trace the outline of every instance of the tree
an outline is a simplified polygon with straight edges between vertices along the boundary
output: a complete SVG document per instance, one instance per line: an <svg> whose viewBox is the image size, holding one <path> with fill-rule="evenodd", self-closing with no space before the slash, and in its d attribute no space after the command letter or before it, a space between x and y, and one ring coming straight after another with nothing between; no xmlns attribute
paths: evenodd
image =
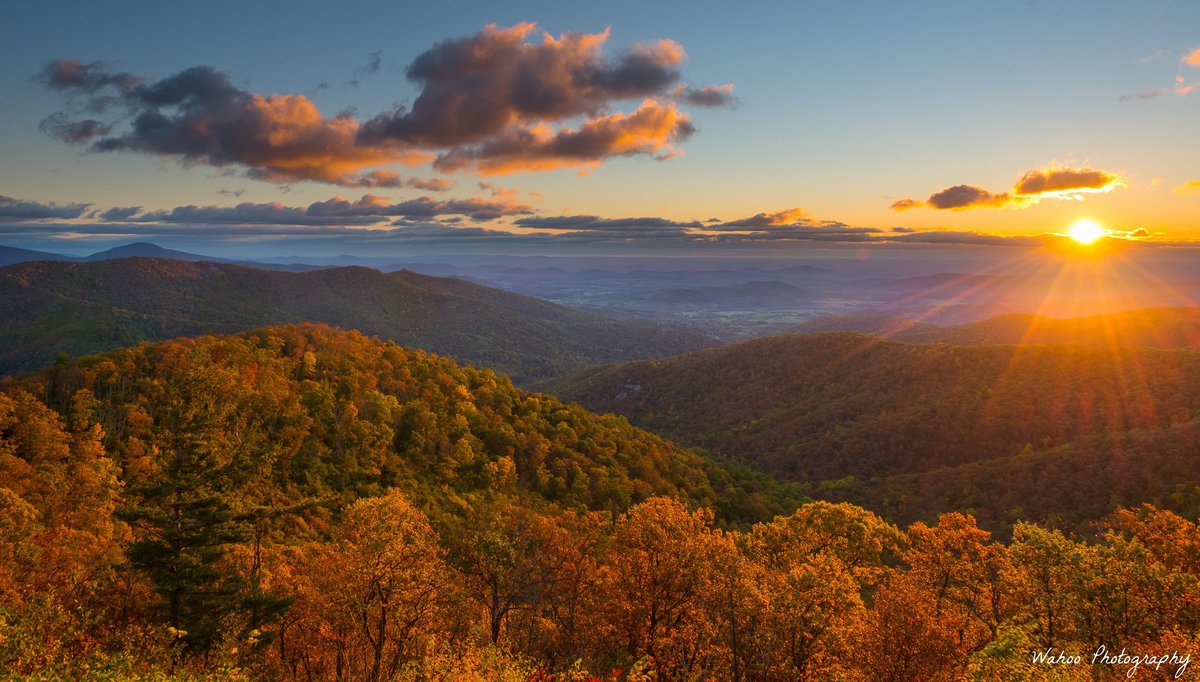
<svg viewBox="0 0 1200 682"><path fill-rule="evenodd" d="M241 577L223 570L222 561L226 547L250 538L247 519L239 516L234 506L244 484L263 455L261 416L237 399L244 392L236 372L212 364L202 349L192 349L190 359L176 368L175 374L158 385L151 412L154 416L151 446L159 451L160 468L152 478L131 486L129 502L118 514L139 532L127 551L132 565L148 574L160 595L168 624L179 632L188 653L206 651L222 638L225 618L240 608Z"/></svg>

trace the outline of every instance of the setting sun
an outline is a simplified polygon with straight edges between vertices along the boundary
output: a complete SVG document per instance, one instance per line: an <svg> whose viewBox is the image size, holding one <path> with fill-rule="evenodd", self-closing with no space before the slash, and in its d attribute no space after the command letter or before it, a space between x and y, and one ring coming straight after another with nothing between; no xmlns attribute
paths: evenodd
<svg viewBox="0 0 1200 682"><path fill-rule="evenodd" d="M1081 244L1090 244L1107 234L1106 229L1094 221L1089 219L1080 219L1069 228L1068 234L1072 239Z"/></svg>

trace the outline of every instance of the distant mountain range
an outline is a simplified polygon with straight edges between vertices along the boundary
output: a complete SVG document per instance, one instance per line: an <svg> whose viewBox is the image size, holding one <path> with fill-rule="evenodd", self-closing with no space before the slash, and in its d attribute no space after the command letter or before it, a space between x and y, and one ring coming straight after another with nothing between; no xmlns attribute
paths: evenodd
<svg viewBox="0 0 1200 682"><path fill-rule="evenodd" d="M1200 504L1200 352L1102 343L1128 323L1129 339L1185 347L1199 326L1196 310L1135 312L1094 319L1050 321L1046 338L1060 338L1072 329L1086 330L1079 345L917 345L848 333L780 335L675 357L592 369L546 386L550 392L596 411L622 414L641 427L810 486L810 495L856 502L901 522L935 518L939 512L970 510L987 526L1001 531L1018 518L1057 519L1071 525L1087 523L1123 504L1158 503L1196 515ZM1008 340L1019 332L1023 319L1009 317L978 326ZM1158 319L1178 323L1159 337L1136 323ZM962 339L988 336L960 331Z"/></svg>
<svg viewBox="0 0 1200 682"><path fill-rule="evenodd" d="M0 267L0 373L34 369L53 360L61 352L78 355L131 345L141 341L211 333L228 333L274 324L312 321L360 331L510 374L517 383L544 380L594 364L679 353L712 344L706 336L648 323L624 321L454 279L432 277L408 271L387 274L364 267L331 268L292 273L225 263L153 258L119 258L114 260L38 261ZM130 245L117 252L148 251L150 245Z"/></svg>
<svg viewBox="0 0 1200 682"><path fill-rule="evenodd" d="M0 245L0 266L39 261L91 262L134 257L144 257L168 259L192 262L238 263L267 269L291 271L306 271L316 269L322 266L288 262L274 263L249 260L226 259L170 249L148 242L136 242L119 246L81 257L75 257L57 253L38 251Z"/></svg>

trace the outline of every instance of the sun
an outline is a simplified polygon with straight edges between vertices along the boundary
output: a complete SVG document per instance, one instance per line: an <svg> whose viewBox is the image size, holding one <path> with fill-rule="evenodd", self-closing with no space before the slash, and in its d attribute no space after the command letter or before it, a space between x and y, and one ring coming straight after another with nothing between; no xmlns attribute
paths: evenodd
<svg viewBox="0 0 1200 682"><path fill-rule="evenodd" d="M1081 244L1090 244L1107 235L1107 230L1095 221L1088 219L1080 219L1069 228L1068 233L1071 239Z"/></svg>

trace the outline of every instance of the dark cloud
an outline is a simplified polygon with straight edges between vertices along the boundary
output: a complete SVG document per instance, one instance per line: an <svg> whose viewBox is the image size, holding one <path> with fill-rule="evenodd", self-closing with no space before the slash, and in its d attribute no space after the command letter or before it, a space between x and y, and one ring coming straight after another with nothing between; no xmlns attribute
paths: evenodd
<svg viewBox="0 0 1200 682"><path fill-rule="evenodd" d="M930 196L926 203L932 208L939 209L963 209L977 207L996 207L1005 206L1013 200L1007 193L993 194L979 187L967 185L958 185L943 190Z"/></svg>
<svg viewBox="0 0 1200 682"><path fill-rule="evenodd" d="M96 217L102 220L115 221L122 221L131 219L142 211L142 206L133 206L131 207L115 207L97 213Z"/></svg>
<svg viewBox="0 0 1200 682"><path fill-rule="evenodd" d="M383 197L367 194L355 201L337 195L329 200L314 202L305 208L285 205L279 202L261 203L246 202L227 207L191 205L142 213L129 209L114 209L99 216L104 219L115 221L125 220L138 223L273 225L371 225L397 217L430 220L448 216L464 216L477 221L490 221L505 217L529 214L533 210L527 205L510 200L477 198L442 200L426 197L395 203Z"/></svg>
<svg viewBox="0 0 1200 682"><path fill-rule="evenodd" d="M380 218L310 215L303 208L287 206L278 202L262 203L244 202L231 207L189 205L144 213L127 219L137 222L200 225L225 224L234 225L330 225L353 224L364 225L378 223Z"/></svg>
<svg viewBox="0 0 1200 682"><path fill-rule="evenodd" d="M680 222L658 217L649 217L608 219L592 215L568 215L564 216L534 217L517 219L513 224L517 226L538 229L567 230L617 230L633 228L650 229L677 228L702 228L704 224L698 221Z"/></svg>
<svg viewBox="0 0 1200 682"><path fill-rule="evenodd" d="M368 53L368 58L366 64L355 69L351 78L346 81L345 87L357 87L360 83L361 77L375 75L381 70L382 64L382 50L377 50Z"/></svg>
<svg viewBox="0 0 1200 682"><path fill-rule="evenodd" d="M446 191L454 185L451 181L441 178L429 178L407 177L393 171L381 170L376 170L353 176L342 177L336 184L348 187L377 188L415 188L427 191Z"/></svg>
<svg viewBox="0 0 1200 682"><path fill-rule="evenodd" d="M679 100L690 105L709 108L735 108L739 101L733 96L733 84L724 85L712 85L699 88L687 88L679 87L676 91L676 95Z"/></svg>
<svg viewBox="0 0 1200 682"><path fill-rule="evenodd" d="M603 232L610 234L627 231L631 234L668 234L685 235L689 238L713 241L722 240L745 241L835 239L840 236L853 241L865 241L879 231L873 228L852 227L836 221L811 220L800 207L761 213L745 218L724 222L714 219L707 221L678 221L660 217L604 218L592 215L537 216L518 219L512 223L516 226L536 229Z"/></svg>
<svg viewBox="0 0 1200 682"><path fill-rule="evenodd" d="M73 120L65 112L58 112L49 116L40 122L39 128L43 133L60 140L72 144L84 143L96 138L108 135L113 127L95 119Z"/></svg>
<svg viewBox="0 0 1200 682"><path fill-rule="evenodd" d="M40 81L52 89L65 92L93 94L108 88L113 88L122 92L127 92L141 83L143 79L128 73L115 73L110 70L110 65L100 61L86 63L76 60L54 60L49 63L35 76L35 80Z"/></svg>
<svg viewBox="0 0 1200 682"><path fill-rule="evenodd" d="M78 218L83 215L90 205L86 203L58 204L53 202L47 203L21 200L5 196L0 196L0 221L58 219L71 219Z"/></svg>
<svg viewBox="0 0 1200 682"><path fill-rule="evenodd" d="M504 217L532 213L532 207L509 200L493 200L478 198L438 200L428 196L392 204L382 197L368 194L353 202L341 197L314 203L308 207L306 214L310 216L335 217L382 216L397 216L409 218L434 218L445 215L460 215L483 221L489 221Z"/></svg>
<svg viewBox="0 0 1200 682"><path fill-rule="evenodd" d="M565 33L555 38L544 34L540 43L526 42L537 26L529 22L504 29L492 24L473 36L444 41L418 56L408 68L406 76L421 88L410 109L401 107L365 122L362 135L372 139L394 139L424 147L445 147L479 143L513 126L561 121L580 116L595 116L608 110L614 102L665 94L680 78L679 66L685 56L682 46L667 40L635 45L607 61L602 50L610 32L597 34Z"/></svg>

